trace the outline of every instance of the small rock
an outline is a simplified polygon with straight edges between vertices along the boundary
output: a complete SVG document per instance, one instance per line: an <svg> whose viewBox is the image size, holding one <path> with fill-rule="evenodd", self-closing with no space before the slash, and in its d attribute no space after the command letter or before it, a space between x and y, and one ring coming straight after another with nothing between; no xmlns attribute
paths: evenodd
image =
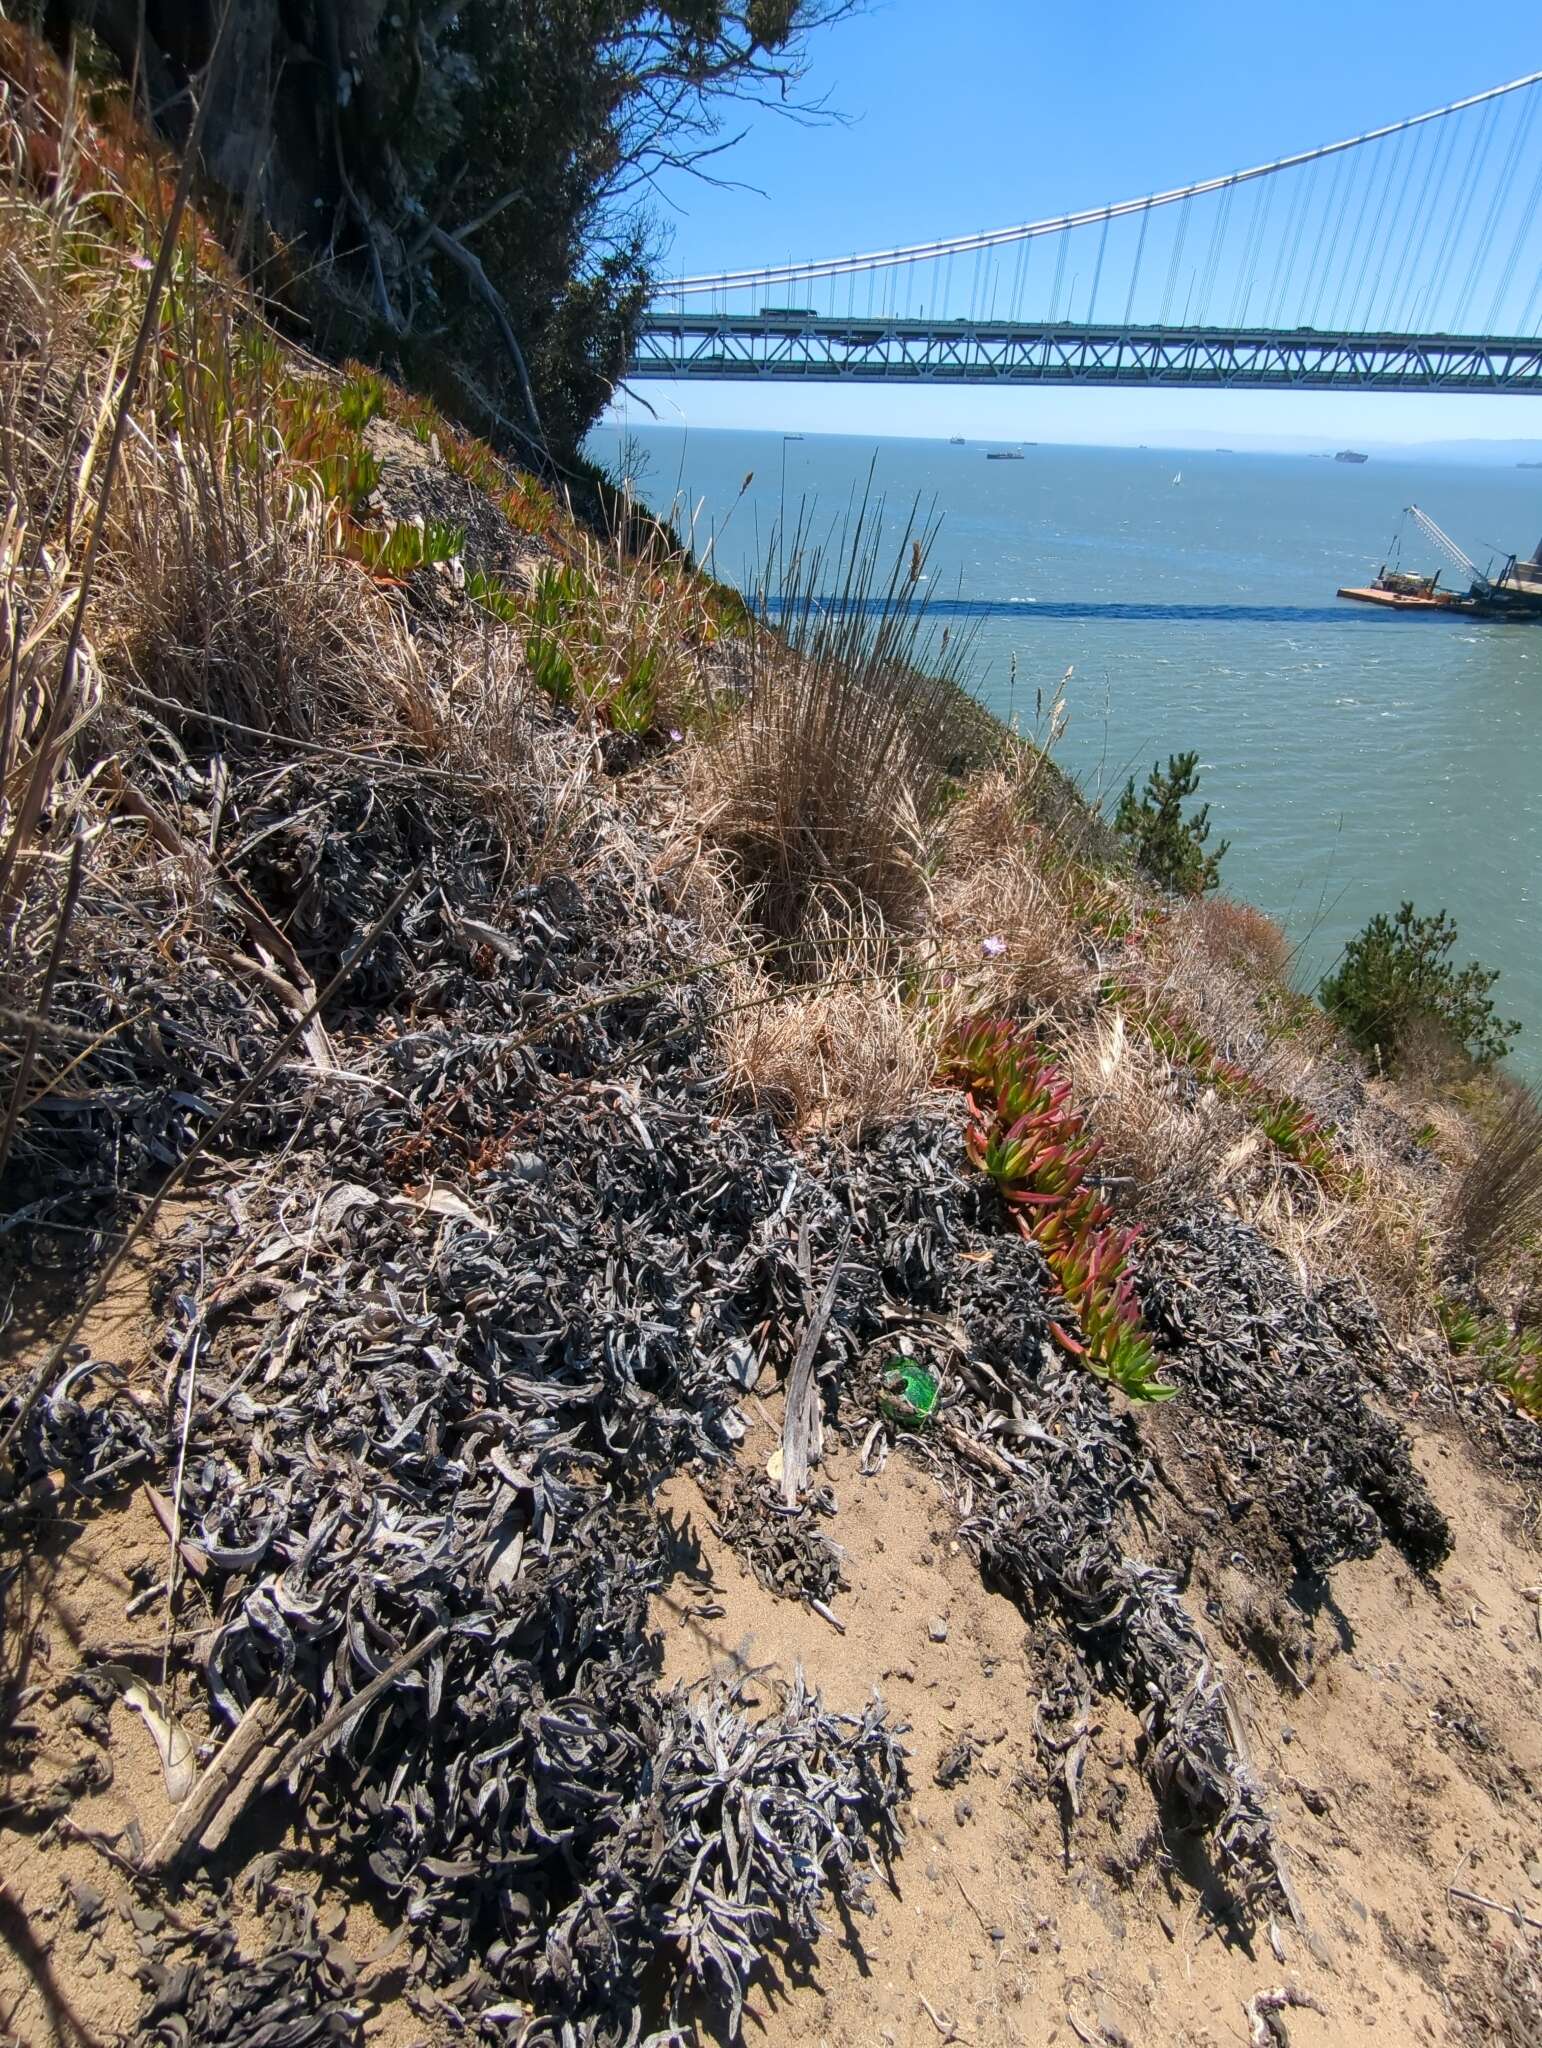
<svg viewBox="0 0 1542 2048"><path fill-rule="evenodd" d="M948 1635L948 1623L944 1618L938 1617L931 1620L929 1627L929 1634L931 1641L937 1643L946 1642Z"/></svg>
<svg viewBox="0 0 1542 2048"><path fill-rule="evenodd" d="M972 1819L974 1810L971 1801L966 1797L961 1797L955 1802L954 1813L955 1821L960 1827L964 1826Z"/></svg>
<svg viewBox="0 0 1542 2048"><path fill-rule="evenodd" d="M1542 1889L1542 1859L1537 1859L1525 1864L1525 1874L1533 1887Z"/></svg>
<svg viewBox="0 0 1542 2048"><path fill-rule="evenodd" d="M1287 1745L1294 1741L1296 1732L1293 1726L1286 1724L1280 1728L1280 1740Z"/></svg>
<svg viewBox="0 0 1542 2048"><path fill-rule="evenodd" d="M905 1663L889 1666L882 1675L907 1682L914 1682L916 1673L913 1666Z"/></svg>

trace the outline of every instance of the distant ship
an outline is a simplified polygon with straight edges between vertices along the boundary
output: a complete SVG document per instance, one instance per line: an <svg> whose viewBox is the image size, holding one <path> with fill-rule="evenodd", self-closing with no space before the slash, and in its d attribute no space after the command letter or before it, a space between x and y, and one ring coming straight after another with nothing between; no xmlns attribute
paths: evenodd
<svg viewBox="0 0 1542 2048"><path fill-rule="evenodd" d="M1182 475L1181 470L1173 476L1171 482L1173 487L1178 487L1182 485Z"/></svg>
<svg viewBox="0 0 1542 2048"><path fill-rule="evenodd" d="M965 437L955 435L949 438L949 445L954 446L961 446L965 445Z"/></svg>
<svg viewBox="0 0 1542 2048"><path fill-rule="evenodd" d="M1367 454L1349 449L1345 449L1337 452L1333 458L1336 462L1349 464L1365 464L1369 459Z"/></svg>
<svg viewBox="0 0 1542 2048"><path fill-rule="evenodd" d="M1542 461L1531 460L1517 462L1517 467L1524 470L1542 470Z"/></svg>
<svg viewBox="0 0 1542 2048"><path fill-rule="evenodd" d="M1021 461L1025 458L1020 452L1013 450L1007 451L987 451L986 459L993 461Z"/></svg>

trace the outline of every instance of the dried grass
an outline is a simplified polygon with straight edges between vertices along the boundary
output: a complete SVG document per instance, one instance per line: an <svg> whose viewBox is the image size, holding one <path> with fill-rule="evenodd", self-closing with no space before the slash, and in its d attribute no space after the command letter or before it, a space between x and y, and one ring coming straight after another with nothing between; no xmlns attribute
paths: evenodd
<svg viewBox="0 0 1542 2048"><path fill-rule="evenodd" d="M1212 1191L1228 1170L1227 1159L1251 1136L1242 1120L1212 1092L1196 1090L1115 1013L1097 1025L1066 1034L1057 1043L1055 1058L1072 1082L1073 1097L1101 1144L1099 1173L1113 1173L1138 1192L1137 1206L1152 1211Z"/></svg>
<svg viewBox="0 0 1542 2048"><path fill-rule="evenodd" d="M926 830L943 786L947 722L957 700L956 659L931 645L921 582L928 536L906 534L892 573L883 580L871 528L877 514L865 506L849 535L833 553L797 541L781 566L782 632L756 630L746 642L747 671L743 696L722 705L718 731L696 763L695 796L704 832L725 852L759 929L771 940L783 972L803 977L823 973L828 956L810 933L843 917L900 932L918 928L928 901ZM927 673L927 659L941 653L940 673Z"/></svg>
<svg viewBox="0 0 1542 2048"><path fill-rule="evenodd" d="M1542 1100L1536 1090L1508 1077L1495 1076L1493 1105L1473 1127L1474 1149L1452 1192L1449 1213L1453 1244L1480 1271L1498 1266L1542 1237Z"/></svg>
<svg viewBox="0 0 1542 2048"><path fill-rule="evenodd" d="M772 1113L784 1128L800 1134L823 1132L857 1142L868 1130L904 1118L930 1092L937 1057L913 1008L907 1006L895 985L880 978L835 979L813 987L785 990L755 972L732 975L719 1012L719 1034L730 1093Z"/></svg>
<svg viewBox="0 0 1542 2048"><path fill-rule="evenodd" d="M1332 1276L1352 1279L1364 1288L1393 1337L1402 1339L1429 1323L1431 1311L1431 1281L1439 1250L1436 1216L1429 1185L1384 1156L1365 1154L1356 1159L1356 1186L1350 1194L1336 1194L1271 1160L1267 1174L1255 1180L1238 1203L1239 1209L1295 1266L1305 1290Z"/></svg>
<svg viewBox="0 0 1542 2048"><path fill-rule="evenodd" d="M1175 911L1171 920L1174 931L1192 943L1193 955L1256 984L1273 987L1287 982L1292 963L1292 948L1282 927L1255 907L1220 896L1208 896L1185 901Z"/></svg>
<svg viewBox="0 0 1542 2048"><path fill-rule="evenodd" d="M224 449L182 444L141 453L130 477L108 610L116 652L127 679L163 707L171 704L260 732L310 739L433 746L436 723L423 670L399 609L375 590L362 570L333 551L324 506L304 493L279 508L268 497L268 478L245 475Z"/></svg>
<svg viewBox="0 0 1542 2048"><path fill-rule="evenodd" d="M944 820L933 888L937 953L932 974L948 978L955 1007L965 1012L998 1012L1022 1018L1075 1017L1092 1006L1100 969L1064 892L1064 872L1049 860L1043 839L1026 822L1043 763L1037 755L983 775L949 808Z"/></svg>

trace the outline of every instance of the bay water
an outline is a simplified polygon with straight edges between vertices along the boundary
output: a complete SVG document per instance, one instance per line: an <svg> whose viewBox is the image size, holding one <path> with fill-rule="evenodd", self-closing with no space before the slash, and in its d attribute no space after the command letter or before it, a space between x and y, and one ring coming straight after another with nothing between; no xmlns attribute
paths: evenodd
<svg viewBox="0 0 1542 2048"><path fill-rule="evenodd" d="M594 433L593 455L634 475L639 497L691 534L721 577L748 590L763 586L773 532L803 519L826 534L872 486L895 544L913 505L941 520L928 565L931 590L973 640L972 687L985 705L1030 730L1064 679L1069 718L1058 756L1091 798L1112 805L1126 778L1173 752L1196 749L1215 842L1227 838L1222 887L1282 920L1298 948L1297 981L1310 988L1371 914L1410 899L1420 911L1449 910L1460 930L1459 956L1499 968L1498 1009L1523 1023L1510 1065L1533 1078L1542 1074L1542 627L1378 612L1336 598L1338 585L1366 583L1387 556L1404 507L1417 502L1485 568L1512 549L1529 554L1542 534L1542 472L1403 457L1346 465L1320 456L1149 450L691 430L664 426ZM1404 521L1402 563L1462 588L1465 578ZM987 461L987 448L1017 448L1022 460Z"/></svg>

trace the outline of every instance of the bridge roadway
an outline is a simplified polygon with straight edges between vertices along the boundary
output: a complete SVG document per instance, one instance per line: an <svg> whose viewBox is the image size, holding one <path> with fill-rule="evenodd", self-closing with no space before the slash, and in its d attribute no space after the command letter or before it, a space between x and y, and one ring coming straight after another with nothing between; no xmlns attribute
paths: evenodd
<svg viewBox="0 0 1542 2048"><path fill-rule="evenodd" d="M920 383L1210 387L1506 394L1542 393L1542 338L1456 335L1072 324L829 316L796 310L756 313L672 312L655 309L644 317L628 369L627 379L666 378Z"/></svg>

